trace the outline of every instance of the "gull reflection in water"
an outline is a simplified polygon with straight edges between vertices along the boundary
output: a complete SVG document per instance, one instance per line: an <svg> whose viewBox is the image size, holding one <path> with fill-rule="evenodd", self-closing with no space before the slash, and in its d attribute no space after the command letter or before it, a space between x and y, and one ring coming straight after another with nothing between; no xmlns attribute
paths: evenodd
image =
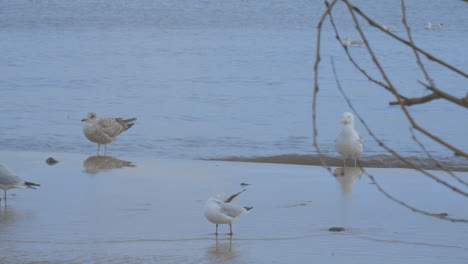
<svg viewBox="0 0 468 264"><path fill-rule="evenodd" d="M237 251L232 247L232 235L228 238L224 239L218 239L218 236L216 236L216 241L215 245L210 246L206 251L207 259L211 263L222 263L231 262L231 261L236 259L239 255Z"/></svg>
<svg viewBox="0 0 468 264"><path fill-rule="evenodd" d="M356 167L339 167L341 168L336 168L333 172L333 174L338 182L339 182L341 186L341 190L343 195L350 195L353 193L355 181L359 180L361 177L364 171L360 168Z"/></svg>
<svg viewBox="0 0 468 264"><path fill-rule="evenodd" d="M14 222L17 217L17 214L15 210L7 205L5 200L5 205L3 206L4 205L0 203L0 224L6 224Z"/></svg>
<svg viewBox="0 0 468 264"><path fill-rule="evenodd" d="M126 167L135 167L137 166L131 163L133 162L121 160L111 156L91 156L83 162L83 166L85 167L85 172L89 174L97 174L101 172L109 171L113 169L118 169Z"/></svg>

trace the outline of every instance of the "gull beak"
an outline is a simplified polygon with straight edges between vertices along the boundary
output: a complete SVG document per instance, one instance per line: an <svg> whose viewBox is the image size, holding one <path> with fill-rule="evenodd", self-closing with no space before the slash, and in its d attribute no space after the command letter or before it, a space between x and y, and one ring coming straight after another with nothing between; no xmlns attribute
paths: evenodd
<svg viewBox="0 0 468 264"><path fill-rule="evenodd" d="M347 122L347 120L346 119L342 119L340 122L344 124L348 123Z"/></svg>
<svg viewBox="0 0 468 264"><path fill-rule="evenodd" d="M80 121L82 122L87 121L89 119L85 118Z"/></svg>

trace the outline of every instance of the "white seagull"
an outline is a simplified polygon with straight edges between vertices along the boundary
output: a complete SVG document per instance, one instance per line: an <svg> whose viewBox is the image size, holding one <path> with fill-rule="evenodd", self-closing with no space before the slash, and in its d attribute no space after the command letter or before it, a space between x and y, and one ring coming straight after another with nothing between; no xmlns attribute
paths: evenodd
<svg viewBox="0 0 468 264"><path fill-rule="evenodd" d="M442 24L432 24L431 22L427 22L425 25L425 28L428 29L432 30L433 29L438 29L442 27L444 25Z"/></svg>
<svg viewBox="0 0 468 264"><path fill-rule="evenodd" d="M230 228L230 233L231 237L233 235L231 222L242 215L250 211L254 207L243 207L230 203L234 200L242 193L247 190L245 188L244 190L229 197L225 194L217 195L219 196L209 198L206 203L204 211L204 214L207 219L208 220L216 225L216 235L218 235L218 224L229 224Z"/></svg>
<svg viewBox="0 0 468 264"><path fill-rule="evenodd" d="M395 25L382 25L382 28L387 31L392 32L396 29L397 26Z"/></svg>
<svg viewBox="0 0 468 264"><path fill-rule="evenodd" d="M87 123L86 124L83 129L85 136L91 141L98 144L97 154L99 153L100 145L103 144L105 145L105 154L107 150L107 145L113 141L123 132L132 127L135 123L129 123L136 120L136 118L127 119L125 120L121 118L100 117L97 113L91 112L87 114L86 118L80 120Z"/></svg>
<svg viewBox="0 0 468 264"><path fill-rule="evenodd" d="M356 166L357 160L361 155L363 151L363 144L362 140L360 136L354 128L354 119L352 113L348 112L344 112L344 118L340 121L343 123L343 127L338 135L335 140L335 145L336 151L342 155L344 159L344 167L346 167L346 159L350 158L354 158L355 168Z"/></svg>
<svg viewBox="0 0 468 264"><path fill-rule="evenodd" d="M12 173L4 166L0 164L0 189L4 190L4 196L5 200L7 199L7 195L6 194L7 190L15 188L20 188L24 189L29 188L36 189L32 186L39 186L41 185L35 183L29 182L23 180L18 176L17 176Z"/></svg>
<svg viewBox="0 0 468 264"><path fill-rule="evenodd" d="M364 41L362 40L351 40L349 36L347 36L343 38L343 44L348 47L359 47L363 45L364 43Z"/></svg>

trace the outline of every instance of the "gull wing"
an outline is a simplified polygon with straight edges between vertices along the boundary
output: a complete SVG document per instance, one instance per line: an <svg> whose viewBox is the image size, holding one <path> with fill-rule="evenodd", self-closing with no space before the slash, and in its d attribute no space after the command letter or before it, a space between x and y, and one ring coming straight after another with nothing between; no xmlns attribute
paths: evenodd
<svg viewBox="0 0 468 264"><path fill-rule="evenodd" d="M239 206L229 203L222 203L221 205L220 203L221 213L222 213L232 218L236 218L246 213L248 211L243 207Z"/></svg>

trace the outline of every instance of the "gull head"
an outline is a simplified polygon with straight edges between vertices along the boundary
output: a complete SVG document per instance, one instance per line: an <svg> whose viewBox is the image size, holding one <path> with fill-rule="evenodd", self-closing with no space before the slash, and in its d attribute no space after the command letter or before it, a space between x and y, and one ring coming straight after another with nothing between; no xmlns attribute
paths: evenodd
<svg viewBox="0 0 468 264"><path fill-rule="evenodd" d="M353 114L349 112L345 112L343 116L343 120L342 118L341 123L346 124L344 125L349 124L354 124L354 119Z"/></svg>
<svg viewBox="0 0 468 264"><path fill-rule="evenodd" d="M82 122L87 121L89 121L97 118L98 117L97 113L93 112L91 112L87 114L86 117L81 120Z"/></svg>

